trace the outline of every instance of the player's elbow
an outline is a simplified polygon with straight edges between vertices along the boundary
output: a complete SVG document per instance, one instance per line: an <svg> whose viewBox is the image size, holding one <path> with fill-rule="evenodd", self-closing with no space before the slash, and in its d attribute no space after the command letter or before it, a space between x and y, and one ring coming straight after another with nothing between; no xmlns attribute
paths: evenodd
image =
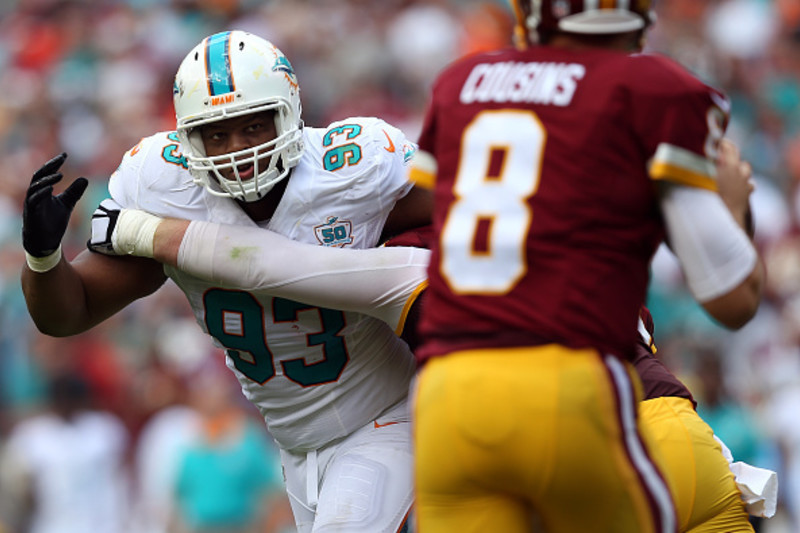
<svg viewBox="0 0 800 533"><path fill-rule="evenodd" d="M57 304L51 302L51 305L41 305L38 300L33 302L29 300L27 306L31 320L38 331L43 334L52 337L67 337L81 333L87 329L85 321L82 321L81 316L77 309L73 310L68 310L60 309Z"/></svg>
<svg viewBox="0 0 800 533"><path fill-rule="evenodd" d="M709 315L726 328L736 330L744 326L755 316L761 300L764 274L763 267L760 262L745 280L733 289L725 294L702 303L703 307Z"/></svg>
<svg viewBox="0 0 800 533"><path fill-rule="evenodd" d="M60 338L72 336L80 332L75 328L70 327L63 321L57 321L38 319L32 315L33 323L39 332L47 336Z"/></svg>

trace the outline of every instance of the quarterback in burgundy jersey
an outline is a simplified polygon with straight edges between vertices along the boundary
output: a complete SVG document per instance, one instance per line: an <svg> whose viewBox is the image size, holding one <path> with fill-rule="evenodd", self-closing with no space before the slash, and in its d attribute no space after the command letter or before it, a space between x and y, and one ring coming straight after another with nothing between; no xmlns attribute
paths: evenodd
<svg viewBox="0 0 800 533"><path fill-rule="evenodd" d="M635 344L634 327L640 302L644 301L650 258L665 235L653 180L669 180L685 185L715 189L712 167L705 158L725 128L729 106L727 100L666 58L598 50L576 52L552 47L533 47L522 53L512 49L459 62L437 80L419 148L437 156L435 227L442 238L433 253L427 319L423 324L423 335L429 339L421 353L422 359L456 348L555 342L574 347L594 346L624 356Z"/></svg>
<svg viewBox="0 0 800 533"><path fill-rule="evenodd" d="M674 501L654 454L660 453L652 433L637 420L640 389L633 365L637 318L647 290L649 263L658 245L666 239L680 262L691 292L709 314L726 327L740 327L756 313L763 276L759 257L743 228L746 212L729 212L718 192L715 164L730 112L728 100L668 59L638 54L652 17L649 0L514 0L519 47L470 56L447 67L434 83L411 180L434 183L433 245L428 274L430 284L422 310L413 416L418 525L426 533L457 531L659 532L678 531Z"/></svg>

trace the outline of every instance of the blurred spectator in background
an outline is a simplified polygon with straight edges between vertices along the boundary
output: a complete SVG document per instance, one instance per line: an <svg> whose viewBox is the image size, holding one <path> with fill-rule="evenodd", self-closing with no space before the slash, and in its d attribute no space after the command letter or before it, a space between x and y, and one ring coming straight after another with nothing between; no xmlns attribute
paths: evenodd
<svg viewBox="0 0 800 533"><path fill-rule="evenodd" d="M155 364L138 375L139 386L138 390L139 404L147 411L146 418L138 435L133 462L134 491L132 531L139 533L167 533L174 513L174 490L179 454L189 443L198 438L200 422L198 412L187 404L184 379L168 365Z"/></svg>
<svg viewBox="0 0 800 533"><path fill-rule="evenodd" d="M122 533L127 525L127 511L128 481L124 465L128 442L128 434L122 422L112 414L91 407L92 394L87 381L76 373L66 373L52 378L47 387L48 401L43 412L21 421L12 428L0 458L0 507L13 531L36 533Z"/></svg>
<svg viewBox="0 0 800 533"><path fill-rule="evenodd" d="M213 368L194 378L190 386L190 404L197 414L196 429L176 454L176 472L173 493L175 500L174 510L175 526L171 531L175 533L275 533L294 526L294 520L284 486L279 454L268 438L262 423L253 419L254 408L240 396L236 380L227 372Z"/></svg>
<svg viewBox="0 0 800 533"><path fill-rule="evenodd" d="M733 453L735 459L754 465L761 464L764 456L762 448L763 444L759 431L760 427L750 409L731 395L725 382L721 357L723 356L713 348L708 347L697 351L696 356L698 360L697 377L698 413L707 422Z"/></svg>
<svg viewBox="0 0 800 533"><path fill-rule="evenodd" d="M722 358L724 354L719 353L716 348L711 346L698 349L695 355L697 359L697 412L713 430L716 435L729 447L735 461L742 461L749 464L764 466L767 459L764 447L763 428L758 422L748 406L740 401L729 392L723 371ZM764 519L750 516L756 531L760 531Z"/></svg>

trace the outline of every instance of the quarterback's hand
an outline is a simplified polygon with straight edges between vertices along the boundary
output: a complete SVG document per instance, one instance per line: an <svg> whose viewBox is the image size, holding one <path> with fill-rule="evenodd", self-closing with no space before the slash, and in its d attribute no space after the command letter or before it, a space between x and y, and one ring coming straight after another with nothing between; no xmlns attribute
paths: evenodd
<svg viewBox="0 0 800 533"><path fill-rule="evenodd" d="M754 184L752 180L752 169L749 163L741 158L739 149L733 142L726 138L720 142L719 155L716 165L717 171L717 180L720 196L738 223L752 236L754 228L749 199L754 189Z"/></svg>
<svg viewBox="0 0 800 533"><path fill-rule="evenodd" d="M134 209L124 209L112 199L107 199L102 201L92 216L92 235L87 245L90 250L108 255L131 255L152 258L155 232L162 219L146 212Z"/></svg>
<svg viewBox="0 0 800 533"><path fill-rule="evenodd" d="M59 171L68 154L62 153L49 161L34 173L25 197L23 208L23 247L27 253L35 258L41 258L53 254L59 247L68 225L72 210L88 186L88 180L82 176L78 178L60 195L53 196L53 186L63 178L63 174Z"/></svg>

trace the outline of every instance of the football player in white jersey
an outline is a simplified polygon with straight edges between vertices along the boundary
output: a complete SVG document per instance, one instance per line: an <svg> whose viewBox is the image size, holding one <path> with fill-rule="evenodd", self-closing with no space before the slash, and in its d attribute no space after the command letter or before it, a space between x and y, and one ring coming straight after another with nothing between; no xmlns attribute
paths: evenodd
<svg viewBox="0 0 800 533"><path fill-rule="evenodd" d="M81 177L60 195L52 196L53 185L62 179L63 153L35 173L25 200L23 242L28 260L21 278L30 313L40 331L55 336L73 335L95 326L136 299L155 292L169 276L186 294L200 326L225 350L227 363L241 384L243 394L257 406L281 451L288 491L299 531L397 532L406 526L412 502L412 459L406 399L415 363L409 348L384 321L331 306L323 308L291 300L292 292L237 291L147 259L84 252L70 262L63 258L59 246L72 209L87 186ZM329 247L372 248L387 236L430 223L431 193L408 182L406 165L416 149L399 130L376 118L350 118L323 128L303 127L297 79L289 61L274 45L252 34L232 30L207 37L186 56L176 75L173 89L178 131L157 133L127 152L109 182L110 196L118 205L164 216L269 229L292 240ZM102 217L93 226L93 242L106 237ZM237 248L225 260L240 261L248 252Z"/></svg>

